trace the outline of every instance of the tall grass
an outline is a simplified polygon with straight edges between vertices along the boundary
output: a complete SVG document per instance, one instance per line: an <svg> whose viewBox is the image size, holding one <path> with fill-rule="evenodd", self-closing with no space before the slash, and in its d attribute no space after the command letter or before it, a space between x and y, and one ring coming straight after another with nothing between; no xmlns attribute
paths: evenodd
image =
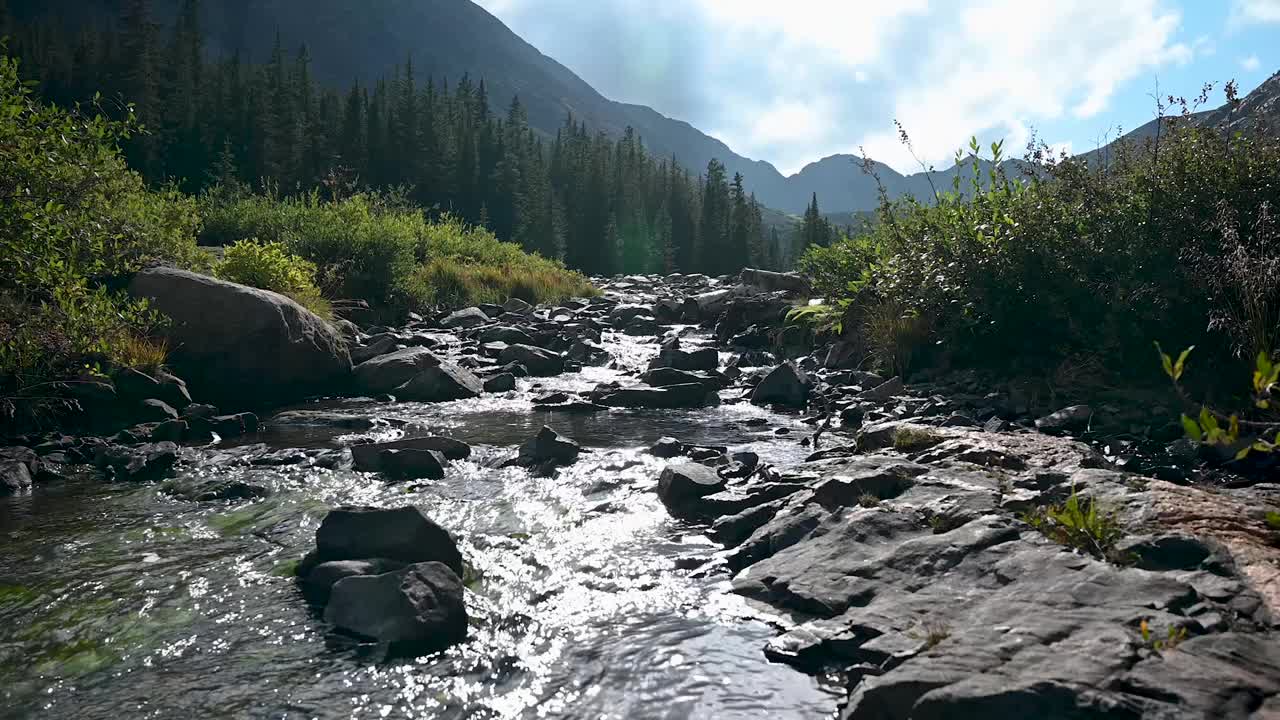
<svg viewBox="0 0 1280 720"><path fill-rule="evenodd" d="M469 226L448 215L432 220L422 212L386 195L360 194L333 202L314 194L297 198L280 198L270 194L255 195L231 194L216 190L204 196L202 244L222 245L252 238L268 243L282 243L288 250L315 265L316 284L327 298L364 299L375 305L400 311L504 301L514 296L536 304L596 293L583 275L566 269L561 263L524 252L518 245L500 241L486 229Z"/></svg>

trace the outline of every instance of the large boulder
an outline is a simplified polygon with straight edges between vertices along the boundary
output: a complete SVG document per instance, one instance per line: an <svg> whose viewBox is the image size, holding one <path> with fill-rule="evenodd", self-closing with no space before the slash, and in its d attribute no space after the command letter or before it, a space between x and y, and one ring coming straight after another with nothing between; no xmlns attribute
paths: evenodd
<svg viewBox="0 0 1280 720"><path fill-rule="evenodd" d="M401 350L377 356L358 365L354 368L356 386L359 391L371 394L379 394L391 392L427 369L438 366L441 362L431 351L424 347L409 347Z"/></svg>
<svg viewBox="0 0 1280 720"><path fill-rule="evenodd" d="M128 288L134 297L147 299L153 308L172 320L159 331L170 347L169 361L201 398L230 399L245 402L281 401L329 391L347 379L352 365L343 340L333 326L289 298L279 294L176 269L154 268L137 273Z"/></svg>
<svg viewBox="0 0 1280 720"><path fill-rule="evenodd" d="M408 401L427 402L440 402L478 397L484 392L483 383L470 371L450 363L443 363L438 366L427 368L403 385L393 391L397 398Z"/></svg>
<svg viewBox="0 0 1280 720"><path fill-rule="evenodd" d="M807 278L798 273L782 273L759 269L749 268L744 268L741 272L739 277L741 284L765 291L784 291L799 294L807 294L810 290L810 284Z"/></svg>
<svg viewBox="0 0 1280 720"><path fill-rule="evenodd" d="M557 375L564 371L564 360L559 354L535 346L523 344L511 344L500 353L499 362L504 365L513 362L524 366L532 376L550 376Z"/></svg>
<svg viewBox="0 0 1280 720"><path fill-rule="evenodd" d="M664 348L650 364L650 369L668 367L688 371L709 371L717 369L719 362L719 354L715 348L707 348L691 351L684 351L677 348Z"/></svg>
<svg viewBox="0 0 1280 720"><path fill-rule="evenodd" d="M461 553L450 534L415 507L387 509L367 507L340 507L329 512L316 532L316 550L312 560L317 563L344 560L382 558L410 563L441 562L460 576L463 571Z"/></svg>
<svg viewBox="0 0 1280 720"><path fill-rule="evenodd" d="M470 456L471 448L464 442L445 437L435 436L427 436L380 443L353 445L350 449L355 470L376 472L381 469L378 465L378 455L389 450L422 450L439 452L448 460L461 460Z"/></svg>
<svg viewBox="0 0 1280 720"><path fill-rule="evenodd" d="M699 499L718 492L725 487L726 481L712 469L698 463L681 463L665 467L659 479L657 492L664 504L673 509L687 509Z"/></svg>
<svg viewBox="0 0 1280 720"><path fill-rule="evenodd" d="M574 441L555 432L552 428L545 426L535 436L520 446L517 461L519 465L533 466L551 463L558 465L570 464L574 462L581 450L580 446Z"/></svg>
<svg viewBox="0 0 1280 720"><path fill-rule="evenodd" d="M666 409L689 408L698 408L719 405L719 398L717 393L701 383L689 383L656 388L652 387L630 387L611 390L598 399L598 403L608 407L631 408L659 408Z"/></svg>
<svg viewBox="0 0 1280 720"><path fill-rule="evenodd" d="M441 326L446 328L453 329L470 328L489 323L490 319L488 315L477 307L469 307L452 313L441 321Z"/></svg>
<svg viewBox="0 0 1280 720"><path fill-rule="evenodd" d="M807 403L812 387L812 382L806 373L793 362L787 362L775 368L763 378L752 393L751 403L763 405L780 405L793 408L803 408Z"/></svg>
<svg viewBox="0 0 1280 720"><path fill-rule="evenodd" d="M104 446L97 449L94 459L94 465L103 470L116 480L154 480L162 477L170 471L178 460L178 446L173 442L158 442L134 447L118 446Z"/></svg>
<svg viewBox="0 0 1280 720"><path fill-rule="evenodd" d="M481 343L500 342L510 344L519 344L530 345L534 342L529 335L522 329L510 326L495 326L483 330L478 338Z"/></svg>
<svg viewBox="0 0 1280 720"><path fill-rule="evenodd" d="M25 492L31 489L31 471L27 462L7 456L0 455L0 496L10 495L14 493Z"/></svg>
<svg viewBox="0 0 1280 720"><path fill-rule="evenodd" d="M461 579L453 570L437 561L412 564L400 570L376 575L357 574L342 578L332 586L324 619L341 630L387 645L390 652L396 655L414 655L436 651L465 640L468 622Z"/></svg>

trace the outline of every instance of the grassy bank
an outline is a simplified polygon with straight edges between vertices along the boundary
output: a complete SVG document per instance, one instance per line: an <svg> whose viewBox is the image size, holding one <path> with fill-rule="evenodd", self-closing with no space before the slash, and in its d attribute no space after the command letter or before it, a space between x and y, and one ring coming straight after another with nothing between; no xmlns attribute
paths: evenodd
<svg viewBox="0 0 1280 720"><path fill-rule="evenodd" d="M248 241L277 244L313 266L314 277L321 294L330 298L367 300L372 304L398 311L494 302L516 297L536 304L596 293L584 275L567 270L561 263L523 252L516 244L501 242L487 229L469 226L448 215L433 220L391 195L359 194L336 201L322 200L316 193L294 199L214 190L201 199L201 214L204 224L200 239L205 245L226 245Z"/></svg>
<svg viewBox="0 0 1280 720"><path fill-rule="evenodd" d="M1107 163L1029 157L1026 172L1011 178L998 171L963 179L931 199L881 203L876 224L864 234L809 251L798 264L829 304L798 317L861 344L869 363L897 373L949 367L980 368L1009 377L1034 377L1054 387L1099 387L1166 382L1152 343L1176 350L1195 344L1194 368L1184 380L1199 384L1198 394L1231 403L1247 396L1247 377L1258 354L1272 355L1280 344L1280 224L1275 215L1280 196L1280 141L1273 137L1252 137L1185 125L1151 142L1112 147Z"/></svg>

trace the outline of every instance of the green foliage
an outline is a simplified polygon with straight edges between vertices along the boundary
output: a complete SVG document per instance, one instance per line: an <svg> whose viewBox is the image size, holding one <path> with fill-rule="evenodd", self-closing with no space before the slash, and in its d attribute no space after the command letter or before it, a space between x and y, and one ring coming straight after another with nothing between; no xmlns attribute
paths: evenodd
<svg viewBox="0 0 1280 720"><path fill-rule="evenodd" d="M1203 405L1196 419L1182 413L1180 422L1188 438L1198 443L1237 448L1234 460L1244 460L1253 452L1270 453L1280 450L1280 422L1242 419L1238 413L1226 415ZM1267 352L1260 352L1255 359L1255 368L1252 375L1253 408L1264 413L1272 410L1272 395L1277 391L1277 380L1280 376L1280 366L1274 363ZM1189 347L1181 353L1176 363L1156 345L1166 373L1180 397L1187 402L1186 392L1180 383L1185 369L1185 362L1194 347ZM1246 428L1251 433L1242 443L1242 428ZM1267 434L1276 430L1274 442L1267 440Z"/></svg>
<svg viewBox="0 0 1280 720"><path fill-rule="evenodd" d="M878 506L882 499L872 493L863 493L858 498L858 503L861 507L868 508L873 508Z"/></svg>
<svg viewBox="0 0 1280 720"><path fill-rule="evenodd" d="M1274 531L1280 532L1280 512L1270 511L1265 514L1265 522L1270 529Z"/></svg>
<svg viewBox="0 0 1280 720"><path fill-rule="evenodd" d="M524 252L517 244L501 242L490 231L467 225L449 214L431 222L422 212L392 196L359 194L336 201L323 200L317 193L298 198L279 198L272 195L231 195L213 191L204 197L205 228L201 241L210 244L240 243L249 237L262 240L256 247L274 247L305 259L325 296L367 300L376 305L401 310L425 308L432 305L457 306L482 302L502 302L511 296L538 303L594 294L595 290L582 275L566 270L561 263Z"/></svg>
<svg viewBox="0 0 1280 720"><path fill-rule="evenodd" d="M1139 632L1143 645L1149 649L1158 652L1166 650L1173 650L1187 638L1187 628L1170 625L1167 629L1166 637L1162 639L1155 638L1146 619L1142 619L1139 628Z"/></svg>
<svg viewBox="0 0 1280 720"><path fill-rule="evenodd" d="M219 277L234 282L280 293L288 296L322 317L330 318L333 313L331 307L315 284L315 264L288 252L282 242L260 243L250 240L239 240L225 249L223 260L215 267L215 272Z"/></svg>
<svg viewBox="0 0 1280 720"><path fill-rule="evenodd" d="M1118 560L1115 554L1115 546L1125 534L1114 515L1100 510L1096 501L1089 498L1081 498L1073 487L1072 493L1063 505L1040 508L1027 514L1024 519L1030 525L1054 541L1085 552L1101 559Z"/></svg>
<svg viewBox="0 0 1280 720"><path fill-rule="evenodd" d="M828 335L833 336L838 336L843 333L845 315L847 311L847 305L836 304L820 304L797 307L788 312L785 319L788 324L804 325L808 327L818 336Z"/></svg>
<svg viewBox="0 0 1280 720"><path fill-rule="evenodd" d="M132 119L116 122L86 108L64 109L40 103L19 79L17 62L0 54L0 265L6 269L0 280L0 395L5 397L0 419L9 419L48 399L48 392L33 390L46 382L95 370L103 362L117 366L150 365L163 360L163 348L141 339L159 319L142 304L108 288L107 282L157 262L200 267L203 256L193 242L199 223L195 203L171 189L149 191L140 176L128 169L116 149L137 131Z"/></svg>
<svg viewBox="0 0 1280 720"><path fill-rule="evenodd" d="M30 62L27 74L49 98L66 104L85 99L85 91L118 92L136 104L137 115L153 132L132 136L123 142L130 164L155 184L175 177L184 191L195 194L210 187L278 187L291 196L320 190L328 200L347 198L361 188L398 189L417 207L444 209L527 250L591 274L669 271L733 273L745 266L772 267L779 265L778 240L766 233L761 205L717 163L709 165L703 182L697 168L680 167L677 158L649 154L633 129L611 137L570 116L552 139L534 131L519 100L495 113L482 78L419 77L409 61L381 77L340 89L315 83L307 51L277 46L263 64L207 52L224 44L202 38L198 11L151 19L147 3L133 2L122 24L88 23L71 34L56 13L27 12L20 23L7 16L0 2L0 26L13 28L16 45ZM373 282L393 292L403 302L408 288ZM384 269L397 263L394 253L378 259ZM395 248L369 245L361 257ZM359 283L358 271L344 274L345 281ZM346 290L345 297L365 297L364 293Z"/></svg>
<svg viewBox="0 0 1280 720"><path fill-rule="evenodd" d="M940 188L935 197L882 202L877 222L858 236L808 251L798 264L827 302L852 298L857 309L884 303L928 320L929 348L953 365L982 367L1011 374L1043 374L1069 358L1086 355L1102 359L1105 372L1120 380L1148 380L1146 354L1154 337L1170 338L1219 364L1275 349L1280 321L1280 232L1270 210L1280 199L1280 138L1231 135L1166 118L1168 132L1146 144L1117 143L1104 156L1057 161L1031 157L1020 165L1007 164L998 145L979 163L979 147L973 142L950 189ZM1188 358L1169 358L1167 370L1178 374Z"/></svg>

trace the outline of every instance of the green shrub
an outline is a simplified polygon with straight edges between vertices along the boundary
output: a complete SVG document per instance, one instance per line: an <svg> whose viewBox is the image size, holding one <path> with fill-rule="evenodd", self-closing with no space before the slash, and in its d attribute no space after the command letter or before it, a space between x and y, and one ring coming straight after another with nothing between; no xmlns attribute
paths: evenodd
<svg viewBox="0 0 1280 720"><path fill-rule="evenodd" d="M265 244L278 243L289 251L314 264L316 283L326 296L366 300L375 305L399 310L422 309L432 305L457 306L482 302L502 302L513 296L535 303L593 294L595 290L581 274L566 270L561 263L524 252L517 244L500 242L489 230L469 226L448 215L434 221L392 196L358 195L335 202L320 199L318 195L281 199L271 195L243 195L214 191L203 198L205 221L201 241L207 244L228 244L256 237Z"/></svg>
<svg viewBox="0 0 1280 720"><path fill-rule="evenodd" d="M141 340L158 319L142 303L128 299L123 292L107 289L128 274L156 262L201 268L205 257L194 244L199 224L195 203L172 189L150 191L139 176L127 168L117 149L137 129L131 118L118 123L88 109L63 109L39 103L19 80L16 62L0 54L0 267L4 268L0 286L0 422L31 414L31 408L51 399L46 382L80 374L103 363L121 365L152 363L163 357L163 349Z"/></svg>
<svg viewBox="0 0 1280 720"><path fill-rule="evenodd" d="M316 269L314 264L288 252L282 243L260 243L244 239L226 247L223 259L215 268L215 273L223 279L287 295L322 317L330 318L332 314L331 306L323 297L315 282Z"/></svg>
<svg viewBox="0 0 1280 720"><path fill-rule="evenodd" d="M1101 511L1096 500L1080 497L1074 489L1063 505L1040 508L1027 514L1024 518L1026 522L1055 542L1086 552L1100 559L1119 561L1124 559L1117 556L1115 546L1124 536L1124 532L1114 514Z"/></svg>
<svg viewBox="0 0 1280 720"><path fill-rule="evenodd" d="M999 145L991 147L992 164L986 170L971 162L972 178L957 174L951 188L926 201L910 198L881 204L877 223L860 236L808 251L797 266L813 278L816 293L852 309L844 330L871 335L864 344L879 351L881 365L899 370L911 363L911 350L926 344L954 363L1018 375L1049 377L1069 358L1092 357L1116 380L1153 382L1148 352L1153 338L1197 345L1222 363L1276 349L1280 311L1280 232L1270 210L1280 201L1280 138L1232 134L1166 121L1170 130L1155 142L1113 146L1105 163L1084 159L1046 161L1031 157L1017 170L1005 163ZM905 318L919 318L922 325L898 323Z"/></svg>

